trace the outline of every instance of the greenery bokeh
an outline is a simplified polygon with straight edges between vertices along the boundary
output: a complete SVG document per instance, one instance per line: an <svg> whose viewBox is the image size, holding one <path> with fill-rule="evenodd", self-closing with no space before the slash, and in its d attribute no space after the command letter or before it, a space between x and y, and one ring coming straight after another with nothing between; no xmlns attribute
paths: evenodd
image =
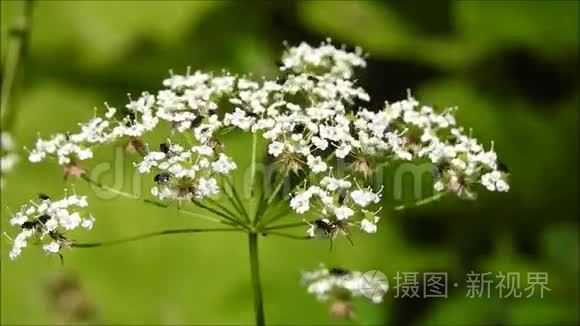
<svg viewBox="0 0 580 326"><path fill-rule="evenodd" d="M370 54L368 67L359 78L369 91L375 105L404 98L408 88L422 101L442 106L459 106L458 120L486 142L495 140L495 149L511 171L511 189L508 194L484 193L475 203L449 199L427 206L396 213L386 209L377 235L354 234L354 246L338 240L331 253L325 243L265 237L259 244L267 323L291 325L334 324L324 303L317 302L299 283L301 270L316 268L320 262L361 270L382 270L391 280L397 271L446 271L459 287L450 287L449 298L423 300L393 299L391 291L381 306L357 302L358 324L420 325L515 324L578 324L578 286L578 28L579 1L416 1L396 2L354 1L254 2L196 1L40 1L36 2L29 52L14 98L18 113L13 135L20 146L31 146L37 136L76 128L77 123L89 119L104 101L119 107L127 101L126 94L157 90L170 69L183 73L187 68L273 76L285 40L291 44L306 41L317 44L330 36L335 44L360 45ZM94 322L108 324L251 324L253 316L246 237L239 233L186 235L151 239L116 247L66 251L64 269L58 259L29 248L15 263L6 258L10 243L1 240L1 324L51 324L60 320L47 295L47 281L62 273L76 277L96 312ZM93 231L77 236L86 241L110 239L167 228L205 226L204 222L177 214L176 210L146 207L122 197L100 202L87 186L77 181L76 191L88 194L97 221ZM518 299L466 299L465 275L470 271L549 272L550 290L544 298ZM2 196L1 228L10 234L8 211L42 192L57 197L68 187L57 164L28 164L23 151L21 163L6 178ZM2 1L1 6L2 64L10 44L7 32L24 7L21 1ZM230 153L243 164L248 163L248 139L231 134L226 141ZM392 208L392 175L385 176L385 204ZM132 180L131 155L122 161L127 188ZM114 161L114 149L100 150L98 162Z"/></svg>

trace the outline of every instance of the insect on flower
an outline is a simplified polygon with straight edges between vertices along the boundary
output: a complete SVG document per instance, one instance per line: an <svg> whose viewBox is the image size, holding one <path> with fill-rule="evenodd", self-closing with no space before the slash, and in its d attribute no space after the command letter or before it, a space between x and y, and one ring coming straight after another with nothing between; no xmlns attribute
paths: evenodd
<svg viewBox="0 0 580 326"><path fill-rule="evenodd" d="M168 183L171 179L172 177L171 173L167 172L163 172L158 174L154 177L154 181L159 184L164 184Z"/></svg>

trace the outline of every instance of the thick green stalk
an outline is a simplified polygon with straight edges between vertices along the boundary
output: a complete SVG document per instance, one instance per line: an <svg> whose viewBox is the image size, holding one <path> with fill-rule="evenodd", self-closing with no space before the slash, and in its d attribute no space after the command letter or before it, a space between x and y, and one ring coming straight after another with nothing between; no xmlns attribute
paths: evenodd
<svg viewBox="0 0 580 326"><path fill-rule="evenodd" d="M257 326L261 326L265 325L264 313L263 308L263 300L261 283L259 269L258 246L258 234L252 232L248 234L249 246L249 251L251 270L252 285L253 289L254 297L255 322Z"/></svg>
<svg viewBox="0 0 580 326"><path fill-rule="evenodd" d="M0 106L0 119L2 123L2 129L6 131L11 129L15 120L16 112L10 102L14 87L17 78L19 67L23 65L22 62L27 52L32 21L33 10L34 4L32 0L27 0L25 3L24 13L16 22L10 31L10 42L4 69L4 75L2 79L1 97Z"/></svg>

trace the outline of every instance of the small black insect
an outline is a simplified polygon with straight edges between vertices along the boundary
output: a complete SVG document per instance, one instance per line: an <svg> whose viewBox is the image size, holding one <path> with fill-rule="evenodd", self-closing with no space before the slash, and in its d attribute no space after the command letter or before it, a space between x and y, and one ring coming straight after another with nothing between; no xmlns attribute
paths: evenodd
<svg viewBox="0 0 580 326"><path fill-rule="evenodd" d="M54 240L58 242L63 241L67 241L67 238L61 234L55 231L50 231L49 234L50 237Z"/></svg>
<svg viewBox="0 0 580 326"><path fill-rule="evenodd" d="M201 123L203 121L203 117L201 116L196 116L193 121L192 120L191 127L192 129L198 127Z"/></svg>
<svg viewBox="0 0 580 326"><path fill-rule="evenodd" d="M316 82L317 81L319 80L314 76L312 75L308 75L307 78L308 80Z"/></svg>
<svg viewBox="0 0 580 326"><path fill-rule="evenodd" d="M321 219L314 220L315 230L316 228L314 237L320 239L325 239L329 240L330 246L330 250L332 251L333 244L333 240L340 234L345 235L349 242L354 245L346 226L344 223L339 221L335 222L327 222Z"/></svg>
<svg viewBox="0 0 580 326"><path fill-rule="evenodd" d="M439 168L435 167L432 172L433 172L433 178L437 180L441 178L442 171Z"/></svg>
<svg viewBox="0 0 580 326"><path fill-rule="evenodd" d="M39 193L38 196L39 199L42 200L49 200L50 198L49 196L43 193Z"/></svg>
<svg viewBox="0 0 580 326"><path fill-rule="evenodd" d="M38 221L34 220L36 221L30 221L24 222L21 226L22 229L31 229L35 227L38 223Z"/></svg>
<svg viewBox="0 0 580 326"><path fill-rule="evenodd" d="M163 172L158 174L154 177L154 181L159 184L163 184L168 183L171 179L171 174L167 172Z"/></svg>
<svg viewBox="0 0 580 326"><path fill-rule="evenodd" d="M166 153L164 154L168 154L170 150L170 148L168 144L166 143L161 143L159 146L161 152Z"/></svg>
<svg viewBox="0 0 580 326"><path fill-rule="evenodd" d="M40 223L45 224L51 217L48 215L43 215L38 217L37 218L37 219Z"/></svg>
<svg viewBox="0 0 580 326"><path fill-rule="evenodd" d="M286 82L288 78L288 75L286 74L282 74L284 75L280 76L276 79L276 83L280 85L284 85Z"/></svg>
<svg viewBox="0 0 580 326"><path fill-rule="evenodd" d="M348 270L343 268L335 267L336 268L331 268L329 269L329 273L332 275L340 276L349 275L351 272Z"/></svg>
<svg viewBox="0 0 580 326"><path fill-rule="evenodd" d="M437 179L441 178L442 174L451 167L449 162L445 161L441 161L443 162L438 163L433 170L433 174L435 179Z"/></svg>
<svg viewBox="0 0 580 326"><path fill-rule="evenodd" d="M346 194L346 190L344 189L342 189L339 194L338 201L338 202L341 206L344 202L344 199L345 201L347 195Z"/></svg>
<svg viewBox="0 0 580 326"><path fill-rule="evenodd" d="M318 219L313 222L318 230L322 231L325 236L330 236L333 231L333 225L321 219Z"/></svg>
<svg viewBox="0 0 580 326"><path fill-rule="evenodd" d="M305 125L301 123L296 123L298 124L295 124L293 129L293 133L298 134L303 133L303 132L305 129Z"/></svg>
<svg viewBox="0 0 580 326"><path fill-rule="evenodd" d="M48 215L42 215L38 217L37 217L32 221L28 221L23 223L21 226L22 229L27 229L38 228L44 225L51 217Z"/></svg>
<svg viewBox="0 0 580 326"><path fill-rule="evenodd" d="M498 160L498 170L502 172L509 173L509 169L508 166L501 161Z"/></svg>
<svg viewBox="0 0 580 326"><path fill-rule="evenodd" d="M170 145L166 143L161 143L159 147L160 151L164 153L169 157L177 155L178 154L170 149Z"/></svg>
<svg viewBox="0 0 580 326"><path fill-rule="evenodd" d="M249 117L259 118L259 115L253 112L246 112L246 115Z"/></svg>

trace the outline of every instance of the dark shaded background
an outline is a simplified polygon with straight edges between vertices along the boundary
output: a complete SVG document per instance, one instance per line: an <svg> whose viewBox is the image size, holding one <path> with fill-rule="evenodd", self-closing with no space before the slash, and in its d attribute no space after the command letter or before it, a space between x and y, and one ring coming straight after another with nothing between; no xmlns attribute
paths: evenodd
<svg viewBox="0 0 580 326"><path fill-rule="evenodd" d="M375 105L404 98L408 88L423 102L444 106L459 106L458 120L486 143L494 139L496 151L511 171L511 190L508 194L486 193L473 203L450 199L401 213L387 212L376 236L357 236L355 248L340 242L331 254L325 244L268 239L263 244L262 254L267 320L275 324L332 324L326 309L299 286L299 272L323 262L362 270L379 269L391 277L398 271L445 271L461 285L450 289L449 299L413 300L388 298L382 306L357 304L359 323L404 325L429 324L576 324L578 320L578 139L578 1L415 1L395 2L361 1L190 2L184 1L36 1L29 55L16 96L18 111L14 135L19 144L31 146L36 136L74 128L77 122L88 119L103 101L120 106L126 102L126 93L157 90L170 68L182 73L188 65L196 69L274 76L284 40L293 45L305 40L315 45L330 36L335 44L360 45L369 53L368 68L360 73L360 81L369 91ZM243 236L204 235L202 239L156 239L123 247L68 253L66 269L61 269L57 261L29 249L17 263L6 260L9 246L2 242L1 320L3 324L41 324L82 319L114 324L251 323L252 314L247 261ZM83 238L106 239L173 226L192 225L167 212L148 209L122 199L95 204L96 230ZM544 299L466 299L465 274L471 271L549 272L550 291ZM35 166L23 161L6 179L1 206L14 208L38 192L62 194L62 173L55 164ZM6 30L23 9L21 1L1 1L2 63L9 45ZM64 289L73 289L81 312L69 318L55 302ZM234 153L243 161L247 138L230 139ZM397 204L392 200L392 174L385 177L387 203ZM113 150L104 150L101 159L113 160ZM7 227L8 213L2 210L2 227ZM123 164L127 172L132 168L128 157Z"/></svg>

